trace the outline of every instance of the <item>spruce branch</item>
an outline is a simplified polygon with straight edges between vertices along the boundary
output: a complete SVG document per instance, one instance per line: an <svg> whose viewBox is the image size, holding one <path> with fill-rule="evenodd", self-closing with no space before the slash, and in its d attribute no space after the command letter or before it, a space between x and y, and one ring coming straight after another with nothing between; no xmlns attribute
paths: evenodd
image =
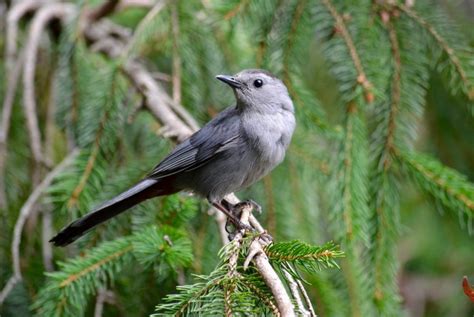
<svg viewBox="0 0 474 317"><path fill-rule="evenodd" d="M48 280L46 285L39 293L33 307L40 315L57 316L73 316L82 315L85 310L88 296L94 294L119 272L125 264L129 263L132 259L133 246L130 237L116 239L116 240L104 243L98 247L89 251L84 257L80 257L73 259L61 264L61 270L53 273L48 273Z"/></svg>
<svg viewBox="0 0 474 317"><path fill-rule="evenodd" d="M297 96L297 95L291 81L290 76L290 72L289 68L290 62L289 63L290 53L294 44L295 37L297 33L296 30L297 30L305 8L308 1L302 0L304 1L298 1L297 5L292 16L290 30L288 37L287 44L285 47L283 54L283 79L289 90L292 96Z"/></svg>
<svg viewBox="0 0 474 317"><path fill-rule="evenodd" d="M463 91L464 90L470 101L474 100L474 86L473 82L468 73L459 56L455 48L450 44L448 40L441 35L432 24L431 24L418 13L409 6L401 4L394 4L398 9L412 19L434 39L444 53L448 56L448 60L452 63L464 87Z"/></svg>
<svg viewBox="0 0 474 317"><path fill-rule="evenodd" d="M337 266L336 259L344 256L344 252L340 251L339 247L332 242L330 242L322 246L313 246L297 240L292 240L294 241L274 243L264 248L266 253L272 261L281 262L290 262L299 265L299 264L309 271L317 271L323 268L339 267ZM308 260L315 264L313 267L309 266L304 267L305 263L309 262Z"/></svg>
<svg viewBox="0 0 474 317"><path fill-rule="evenodd" d="M0 304L2 304L15 284L21 280L22 276L20 262L20 248L22 231L27 218L28 218L33 209L33 207L37 202L43 192L49 187L51 183L75 158L79 152L78 150L73 150L63 161L52 170L34 190L21 208L14 230L11 248L12 258L12 265L13 275L5 287L0 294Z"/></svg>
<svg viewBox="0 0 474 317"><path fill-rule="evenodd" d="M371 305L363 299L369 295L368 278L367 273L364 269L364 259L361 251L368 246L368 222L369 218L367 176L368 172L367 133L362 111L357 107L357 102L362 103L361 97L356 101L352 101L347 104L344 137L341 143L334 169L338 180L332 184L337 187L330 192L335 205L331 215L334 234L337 240L341 242L347 256L342 263L342 272L346 281L351 310L354 315L363 316L370 313Z"/></svg>
<svg viewBox="0 0 474 317"><path fill-rule="evenodd" d="M364 91L364 96L367 103L371 103L374 99L374 95L372 91L372 85L368 79L365 72L357 49L346 25L344 19L330 0L322 0L322 2L326 7L330 13L333 17L336 23L335 27L337 32L341 32L340 33L346 45L348 50L354 66L357 72L356 84L361 85Z"/></svg>
<svg viewBox="0 0 474 317"><path fill-rule="evenodd" d="M396 151L397 158L407 172L423 190L430 194L437 200L452 211L457 211L460 219L468 218L468 228L469 232L473 232L472 224L472 220L474 216L474 185L468 181L465 176L450 168L445 166L437 160L427 155L402 149ZM463 225L463 220L460 224Z"/></svg>
<svg viewBox="0 0 474 317"><path fill-rule="evenodd" d="M389 116L388 120L387 135L385 142L384 151L382 155L382 164L385 171L389 170L391 163L391 157L394 147L394 141L396 129L396 118L399 111L401 95L401 62L400 49L396 30L393 24L390 20L387 25L391 46L393 58L393 71L391 87L391 98Z"/></svg>
<svg viewBox="0 0 474 317"><path fill-rule="evenodd" d="M16 90L21 74L24 61L24 53L26 48L25 47L19 57L15 60L11 69L7 72L6 91L3 102L2 114L0 130L0 209L7 209L8 206L4 180L6 160L7 159L8 141L8 137L10 129L11 119L12 113Z"/></svg>
<svg viewBox="0 0 474 317"><path fill-rule="evenodd" d="M398 286L392 279L398 269L395 249L399 230L398 187L394 178L392 163L396 137L403 126L399 127L400 113L402 93L401 89L402 83L402 60L397 30L395 26L395 17L383 10L380 15L387 33L391 48L391 55L392 71L390 81L387 86L389 93L389 99L382 104L376 118L377 126L374 131L372 144L375 148L375 155L372 163L374 167L371 177L371 184L372 234L372 243L373 247L370 251L371 259L374 273L372 279L373 285L372 296L379 314L388 315L395 313L399 308Z"/></svg>
<svg viewBox="0 0 474 317"><path fill-rule="evenodd" d="M87 161L77 184L71 193L71 197L67 201L66 205L68 209L73 209L77 204L81 194L83 191L94 168L96 161L101 149L100 146L100 142L105 130L105 127L110 115L110 111L105 111L102 116L102 119L100 120L99 127L95 135L95 139L92 145ZM113 95L114 90L114 78L112 78L112 84L111 95Z"/></svg>

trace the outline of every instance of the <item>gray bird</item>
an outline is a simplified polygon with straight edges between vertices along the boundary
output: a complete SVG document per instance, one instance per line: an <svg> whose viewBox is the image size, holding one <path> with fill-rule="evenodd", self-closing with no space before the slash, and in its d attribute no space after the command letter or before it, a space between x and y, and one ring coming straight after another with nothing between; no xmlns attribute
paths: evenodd
<svg viewBox="0 0 474 317"><path fill-rule="evenodd" d="M239 72L235 76L219 75L215 77L232 87L236 100L236 105L228 108L219 114L201 129L179 145L153 169L149 175L133 187L113 198L81 218L71 223L50 240L57 246L68 245L97 225L152 197L168 195L184 190L190 190L207 199L211 204L225 213L231 220L236 221L236 217L232 215L236 207L223 199L227 194L241 190L253 184L267 174L283 160L295 127L294 107L284 83L266 70L250 69Z"/></svg>

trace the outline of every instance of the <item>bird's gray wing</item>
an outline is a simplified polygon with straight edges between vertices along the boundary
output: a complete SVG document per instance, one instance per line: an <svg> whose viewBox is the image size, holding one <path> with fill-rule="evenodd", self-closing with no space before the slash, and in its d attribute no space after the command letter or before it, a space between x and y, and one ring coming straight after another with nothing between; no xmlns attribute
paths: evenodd
<svg viewBox="0 0 474 317"><path fill-rule="evenodd" d="M151 178L160 178L195 169L210 161L224 151L238 144L240 133L240 119L233 107L222 112L212 120L205 126L179 145L164 159L158 164L148 176Z"/></svg>

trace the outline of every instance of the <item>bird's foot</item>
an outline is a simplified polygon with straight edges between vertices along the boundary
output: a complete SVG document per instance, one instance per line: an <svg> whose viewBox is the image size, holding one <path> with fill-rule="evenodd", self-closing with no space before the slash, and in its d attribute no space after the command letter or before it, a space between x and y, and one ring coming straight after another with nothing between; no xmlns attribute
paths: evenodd
<svg viewBox="0 0 474 317"><path fill-rule="evenodd" d="M232 233L236 230L245 230L252 231L253 229L252 227L244 223L240 220L242 216L242 211L247 208L252 209L249 211L255 210L260 213L262 208L255 201L251 200L245 200L233 205L228 203L226 206L230 211L233 217L228 217L225 228L228 233Z"/></svg>
<svg viewBox="0 0 474 317"><path fill-rule="evenodd" d="M262 213L262 207L257 203L253 200L250 199L239 202L232 207L240 210L240 212L245 208L251 208L253 212L254 211L255 211L260 214Z"/></svg>

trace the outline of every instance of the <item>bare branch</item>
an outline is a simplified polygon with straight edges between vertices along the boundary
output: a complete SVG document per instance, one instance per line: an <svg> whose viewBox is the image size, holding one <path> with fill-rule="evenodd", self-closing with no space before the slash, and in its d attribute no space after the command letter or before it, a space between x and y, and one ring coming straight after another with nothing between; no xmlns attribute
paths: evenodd
<svg viewBox="0 0 474 317"><path fill-rule="evenodd" d="M116 301L116 297L113 291L102 288L102 289L99 290L96 298L96 302L94 312L94 317L101 317L103 314L103 310L104 304L117 304Z"/></svg>
<svg viewBox="0 0 474 317"><path fill-rule="evenodd" d="M172 91L173 101L179 104L181 101L181 76L182 72L181 67L181 60L179 52L179 47L178 43L179 39L179 26L178 7L179 1L174 1L171 7L171 19L172 41L172 54L173 58L172 67Z"/></svg>
<svg viewBox="0 0 474 317"><path fill-rule="evenodd" d="M45 268L45 271L50 272L54 271L53 258L53 254L52 245L48 242L53 235L53 231L52 229L53 225L53 221L52 214L50 207L42 211L42 220L41 241L43 264Z"/></svg>
<svg viewBox="0 0 474 317"><path fill-rule="evenodd" d="M274 297L277 304L279 310L282 316L295 316L293 305L287 292L280 278L275 271L269 261L263 249L262 244L257 241L259 240L254 240L250 247L259 250L253 260L254 263L258 271L267 285L271 291Z"/></svg>
<svg viewBox="0 0 474 317"><path fill-rule="evenodd" d="M134 86L142 93L145 98L145 104L148 108L164 125L164 136L175 138L179 141L183 141L193 133L193 130L188 126L168 107L166 101L166 94L159 86L152 76L143 66L136 62L131 61L126 64L124 70L127 75L131 80Z"/></svg>
<svg viewBox="0 0 474 317"><path fill-rule="evenodd" d="M14 275L12 276L11 276L6 284L0 293L0 305L2 304L9 294L13 289L16 284L21 280L18 276Z"/></svg>
<svg viewBox="0 0 474 317"><path fill-rule="evenodd" d="M46 2L42 0L27 0L20 2L9 10L7 18L6 39L6 47L5 53L6 63L7 67L11 67L14 63L17 48L16 43L17 43L18 25L19 20L27 13L36 10Z"/></svg>
<svg viewBox="0 0 474 317"><path fill-rule="evenodd" d="M300 280L296 280L296 282L305 301L308 308L310 312L310 316L313 317L317 317L317 316L312 305L312 303L301 281Z"/></svg>
<svg viewBox="0 0 474 317"><path fill-rule="evenodd" d="M16 283L22 279L20 263L20 248L22 231L26 220L30 214L41 195L49 186L56 176L62 172L76 157L79 153L79 149L75 149L58 165L52 170L34 190L21 208L17 221L14 228L12 244L11 246L13 275L11 279L13 285L10 285L10 281L3 289L0 298L0 304L2 304L4 299L7 297L13 286Z"/></svg>
<svg viewBox="0 0 474 317"><path fill-rule="evenodd" d="M25 52L25 62L23 70L23 80L24 88L23 101L25 115L30 139L30 144L34 160L38 165L44 161L41 149L41 137L36 112L35 91L34 80L38 46L44 29L50 20L54 18L64 19L68 17L75 11L75 6L68 4L51 4L40 9L34 19L31 26Z"/></svg>
<svg viewBox="0 0 474 317"><path fill-rule="evenodd" d="M296 281L293 277L287 270L283 270L285 277L289 283L289 287L293 297L295 299L298 310L300 315L303 316L312 316L310 312L306 309L304 304L301 298L298 285Z"/></svg>
<svg viewBox="0 0 474 317"><path fill-rule="evenodd" d="M56 71L53 71L49 79L49 89L46 120L45 127L45 144L44 151L47 164L52 166L54 150L53 146L54 138L54 115L56 108L55 100L54 96L56 87L54 83L54 79L56 75ZM52 208L51 204L47 204L42 212L42 228L41 233L42 235L41 239L42 243L41 243L43 262L46 271L50 272L54 270L53 259L53 253L52 244L48 243L53 233L53 227Z"/></svg>

